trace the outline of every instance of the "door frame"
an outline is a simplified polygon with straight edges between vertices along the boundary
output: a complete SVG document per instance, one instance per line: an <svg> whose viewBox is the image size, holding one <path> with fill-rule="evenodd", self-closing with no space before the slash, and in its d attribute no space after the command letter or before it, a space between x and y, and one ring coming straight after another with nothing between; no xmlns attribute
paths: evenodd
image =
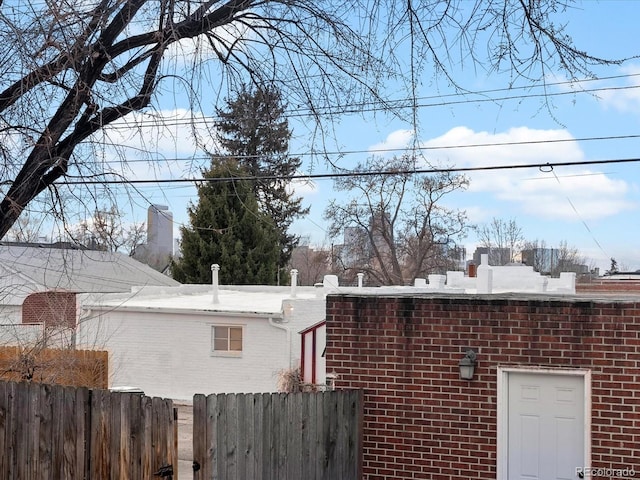
<svg viewBox="0 0 640 480"><path fill-rule="evenodd" d="M585 369L552 368L532 367L497 367L497 437L496 476L497 480L508 480L507 475L508 449L508 390L510 374L534 374L570 376L583 376L584 420L584 468L589 468L591 464L591 370Z"/></svg>

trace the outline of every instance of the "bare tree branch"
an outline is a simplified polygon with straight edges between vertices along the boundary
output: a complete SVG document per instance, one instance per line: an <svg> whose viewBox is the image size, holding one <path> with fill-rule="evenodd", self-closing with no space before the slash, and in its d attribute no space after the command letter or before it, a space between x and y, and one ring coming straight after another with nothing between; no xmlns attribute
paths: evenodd
<svg viewBox="0 0 640 480"><path fill-rule="evenodd" d="M558 22L571 0L528 1L518 0L414 0L402 3L391 0L355 0L347 3L328 0L161 0L92 0L84 2L25 2L9 7L0 1L0 131L0 185L9 185L0 204L0 239L30 203L45 190L61 190L58 180L72 173L79 177L109 173L109 162L95 160L106 147L96 139L100 133L106 139L109 126L134 112L159 108L158 100L165 79L181 78L194 105L200 103L206 88L218 94L230 91L234 84L278 85L291 105L309 113L311 131L318 136L309 149L320 152L332 131L338 107L343 111L364 111L374 104L389 111L394 110L385 93L389 80L399 81L413 97L409 119L417 129L415 102L417 83L428 70L462 91L454 73L458 63L493 71L510 71L514 82L520 79L543 81L550 70L571 77L590 74L591 67L621 62L599 58L575 47Z"/></svg>
<svg viewBox="0 0 640 480"><path fill-rule="evenodd" d="M336 189L348 192L352 199L348 202L332 200L325 211L325 219L330 221L329 233L333 238L344 237L344 243L340 250L340 262L352 278L357 271L367 273L376 283L387 285L403 285L432 273L440 273L451 265L447 260L447 251L455 247L455 241L463 237L467 230L465 212L446 208L443 204L443 199L447 194L466 188L468 182L465 177L451 174L425 175L412 175L405 173L415 167L415 160L407 156L390 160L382 158L373 158L356 168L356 172L380 172L380 174L344 177L336 181Z"/></svg>

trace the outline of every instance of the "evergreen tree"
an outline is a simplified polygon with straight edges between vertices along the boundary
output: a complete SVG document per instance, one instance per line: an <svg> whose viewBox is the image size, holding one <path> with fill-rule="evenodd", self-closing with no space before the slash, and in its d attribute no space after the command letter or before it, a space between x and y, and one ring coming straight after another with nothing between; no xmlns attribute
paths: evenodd
<svg viewBox="0 0 640 480"><path fill-rule="evenodd" d="M213 162L210 170L203 172L205 178L218 179L198 186L198 204L189 206L190 226L181 228L181 247L182 257L172 261L172 271L174 279L183 283L211 283L211 264L220 264L220 282L224 284L275 284L277 277L279 256L278 233L272 221L260 210L250 181L238 179L248 174L234 159L219 159Z"/></svg>
<svg viewBox="0 0 640 480"><path fill-rule="evenodd" d="M289 228L294 219L307 214L310 209L302 207L300 198L295 197L288 189L289 177L295 175L301 164L301 159L287 155L291 134L287 119L283 116L285 107L279 90L273 86L250 90L244 85L234 100L227 100L226 108L217 110L218 119L216 126L218 131L217 140L225 153L235 158L250 176L265 178L252 183L261 210L273 220L279 235L278 242L280 249L279 267L284 267L290 259L293 250L298 243L300 237L289 233Z"/></svg>

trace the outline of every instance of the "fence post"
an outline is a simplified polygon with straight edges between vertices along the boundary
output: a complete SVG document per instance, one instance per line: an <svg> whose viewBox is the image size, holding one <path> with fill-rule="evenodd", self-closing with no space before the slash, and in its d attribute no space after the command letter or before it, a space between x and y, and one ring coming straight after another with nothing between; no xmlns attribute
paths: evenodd
<svg viewBox="0 0 640 480"><path fill-rule="evenodd" d="M85 414L85 425L86 427L84 432L85 452L85 457L84 480L91 480L91 471L92 433L93 429L92 420L93 391L90 389L88 392Z"/></svg>

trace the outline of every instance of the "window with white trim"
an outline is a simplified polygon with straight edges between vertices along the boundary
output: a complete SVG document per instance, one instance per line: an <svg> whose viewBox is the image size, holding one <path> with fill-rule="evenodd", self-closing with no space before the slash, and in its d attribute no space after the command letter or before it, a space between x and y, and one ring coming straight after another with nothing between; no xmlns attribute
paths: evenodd
<svg viewBox="0 0 640 480"><path fill-rule="evenodd" d="M212 327L212 353L218 355L240 356L242 354L243 346L243 326L216 325Z"/></svg>

